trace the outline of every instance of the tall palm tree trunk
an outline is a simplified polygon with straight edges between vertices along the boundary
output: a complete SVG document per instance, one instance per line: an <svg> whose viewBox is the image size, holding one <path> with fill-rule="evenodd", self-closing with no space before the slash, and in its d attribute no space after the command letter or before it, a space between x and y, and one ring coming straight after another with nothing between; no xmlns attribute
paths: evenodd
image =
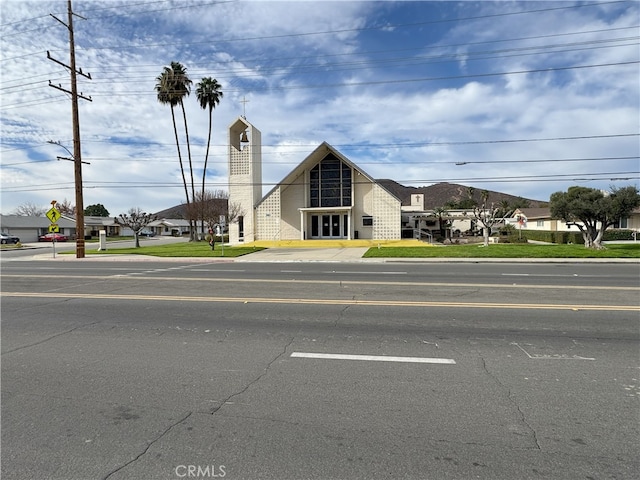
<svg viewBox="0 0 640 480"><path fill-rule="evenodd" d="M179 145L179 139L175 117L173 104L171 106L172 118L177 149L180 167L185 191L187 206L187 211L189 211L190 202L189 197L186 178L185 176L184 167L181 155L181 151Z"/></svg>
<svg viewBox="0 0 640 480"><path fill-rule="evenodd" d="M208 138L206 150L203 171L202 184L201 203L202 201L201 210L201 231L204 238L205 230L204 211L205 207L204 203L205 199L205 183L207 170L207 166L210 146L210 142L212 129L212 116L213 106L209 106L209 112L210 114L209 119Z"/></svg>
<svg viewBox="0 0 640 480"><path fill-rule="evenodd" d="M190 149L190 145L187 122L186 113L184 103L180 99L180 104L182 108L186 139L187 144L188 156L190 172L191 184L192 196L192 200L195 206L195 185L194 180L192 158ZM189 208L190 236L190 240L193 241L195 240L195 230L197 227L197 223L196 219L192 219L193 213Z"/></svg>

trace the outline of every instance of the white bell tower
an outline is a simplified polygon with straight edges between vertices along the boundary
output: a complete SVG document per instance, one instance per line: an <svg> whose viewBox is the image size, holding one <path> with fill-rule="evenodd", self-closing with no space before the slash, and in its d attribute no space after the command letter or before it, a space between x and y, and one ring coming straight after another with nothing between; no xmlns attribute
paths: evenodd
<svg viewBox="0 0 640 480"><path fill-rule="evenodd" d="M229 226L229 242L232 244L247 243L255 241L255 207L262 198L262 169L261 146L261 132L247 121L244 116L239 116L229 127L229 136L228 143L229 147L228 166L229 192L229 205L239 207L241 211L239 216Z"/></svg>

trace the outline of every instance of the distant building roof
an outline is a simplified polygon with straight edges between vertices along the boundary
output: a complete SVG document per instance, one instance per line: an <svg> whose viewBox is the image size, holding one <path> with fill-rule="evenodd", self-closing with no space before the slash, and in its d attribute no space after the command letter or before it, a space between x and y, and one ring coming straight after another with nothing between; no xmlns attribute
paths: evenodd
<svg viewBox="0 0 640 480"><path fill-rule="evenodd" d="M33 228L48 228L51 223L47 217L43 216L31 216L9 215L0 215L0 226L3 228L14 228L18 229ZM75 220L70 220L62 216L56 223L62 228L75 228Z"/></svg>
<svg viewBox="0 0 640 480"><path fill-rule="evenodd" d="M379 184L383 186L401 200L403 206L411 204L411 195L420 194L424 196L424 202L423 206L424 210L432 210L438 207L442 207L448 204L455 204L463 201L469 199L470 195L473 200L479 204L482 202L482 195L483 189L471 188L467 186L463 185L444 182L422 187L410 187L402 185L393 180L387 179L375 180ZM530 207L538 207L545 202L525 198L493 191L489 191L489 202L499 203L506 201L512 204L523 200L529 203Z"/></svg>

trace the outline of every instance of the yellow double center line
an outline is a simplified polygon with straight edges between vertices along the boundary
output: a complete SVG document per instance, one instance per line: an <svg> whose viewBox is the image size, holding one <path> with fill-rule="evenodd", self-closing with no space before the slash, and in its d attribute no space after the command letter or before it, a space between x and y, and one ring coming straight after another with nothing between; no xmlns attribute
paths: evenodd
<svg viewBox="0 0 640 480"><path fill-rule="evenodd" d="M26 292L1 292L1 297L61 299L90 299L115 300L183 302L226 303L236 303L249 304L253 303L274 304L337 305L412 307L471 308L500 309L533 309L587 311L623 311L640 312L640 306L609 305L559 304L496 303L491 302L481 303L477 302L407 301L379 300L334 299L290 298L245 297L178 296L170 295L143 295L121 294L79 293L69 293L47 292L40 293Z"/></svg>

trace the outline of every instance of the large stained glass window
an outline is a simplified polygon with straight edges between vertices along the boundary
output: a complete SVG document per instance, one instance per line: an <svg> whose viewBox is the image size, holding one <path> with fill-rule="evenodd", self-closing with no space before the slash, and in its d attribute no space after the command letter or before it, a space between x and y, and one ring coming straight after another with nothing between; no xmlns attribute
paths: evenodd
<svg viewBox="0 0 640 480"><path fill-rule="evenodd" d="M310 171L310 207L332 207L351 206L351 188L352 172L350 167L341 161L334 155L330 153Z"/></svg>

